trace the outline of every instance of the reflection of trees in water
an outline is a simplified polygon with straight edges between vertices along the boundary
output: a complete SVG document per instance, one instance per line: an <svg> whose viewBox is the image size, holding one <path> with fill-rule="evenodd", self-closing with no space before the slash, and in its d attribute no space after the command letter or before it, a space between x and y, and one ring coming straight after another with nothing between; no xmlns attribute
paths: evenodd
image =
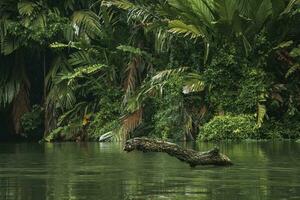
<svg viewBox="0 0 300 200"><path fill-rule="evenodd" d="M73 199L84 197L87 199L93 199L97 198L106 199L129 199L155 195L156 196L185 194L188 189L185 181L182 185L178 180L171 180L178 175L178 169L174 167L174 163L178 164L178 161L165 155L152 153L146 154L135 152L130 154L124 153L120 153L121 150L117 146L113 151L104 147L99 149L97 145L91 145L92 150L84 150L85 154L80 151L75 154L66 154L72 150L75 146L63 146L49 145L47 154L55 153L56 156L48 156L48 163L53 163L48 165L49 171L53 177L48 183L47 194L55 199L62 198L62 195L68 194L68 198ZM179 166L190 171L189 166L179 162ZM85 162L80 162L83 157ZM169 176L172 179L168 180Z"/></svg>
<svg viewBox="0 0 300 200"><path fill-rule="evenodd" d="M0 177L0 199L3 200L32 200L39 199L41 200L46 199L46 192L45 188L46 184L45 180L43 179L30 178L26 179L18 177Z"/></svg>
<svg viewBox="0 0 300 200"><path fill-rule="evenodd" d="M207 179L208 181L211 196L210 199L260 199L266 197L267 193L266 190L267 184L266 173L267 169L265 167L268 162L268 159L255 142L244 142L240 143L236 142L224 142L215 144L209 143L202 143L198 145L198 149L208 149L216 145L220 147L221 151L230 157L234 164L232 167L227 168L211 169L209 176Z"/></svg>
<svg viewBox="0 0 300 200"><path fill-rule="evenodd" d="M1 176L0 181L0 199L6 200L12 197L13 196L11 195L16 196L16 191L11 191L15 188L10 186L11 185L11 181L10 183L9 178L2 178Z"/></svg>
<svg viewBox="0 0 300 200"><path fill-rule="evenodd" d="M272 200L275 199L300 199L300 181L299 183L300 175L300 145L292 141L275 141L277 142L261 143L260 147L267 156L271 162L268 163L266 167L268 169L266 173L268 181L268 199Z"/></svg>
<svg viewBox="0 0 300 200"><path fill-rule="evenodd" d="M223 152L227 154L234 161L235 165L231 167L197 167L193 169L174 158L164 154L154 153L145 154L138 152L124 153L120 145L89 143L76 144L72 143L36 145L27 144L18 145L13 148L0 146L0 152L5 153L4 162L0 162L0 199L19 199L23 200L32 199L42 200L73 199L159 199L167 198L176 199L195 199L206 200L229 199L276 199L286 197L290 194L295 196L299 177L299 159L295 157L300 148L286 144L273 145L269 143L226 143L218 144ZM212 148L215 144L202 143L197 148L204 150Z"/></svg>
<svg viewBox="0 0 300 200"><path fill-rule="evenodd" d="M119 146L113 147L113 152L110 145L110 150L104 144L103 148L99 148L98 144L92 143L90 144L63 144L59 145L55 144L49 144L45 147L47 148L48 162L47 169L52 176L47 185L47 191L49 199L78 199L82 198L89 199L107 199L110 197L121 197L122 190L122 186L120 179L122 176L122 170L120 170L120 154Z"/></svg>
<svg viewBox="0 0 300 200"><path fill-rule="evenodd" d="M42 176L46 173L43 169L43 151L41 145L15 144L11 144L1 144L0 147L0 199L3 200L21 200L42 199L46 199L45 187L46 183ZM35 161L39 161L39 166L37 166Z"/></svg>
<svg viewBox="0 0 300 200"><path fill-rule="evenodd" d="M9 121L8 117L9 115L7 111L3 111L3 109L1 106L0 111L0 141L4 141L8 140L11 136L9 128Z"/></svg>

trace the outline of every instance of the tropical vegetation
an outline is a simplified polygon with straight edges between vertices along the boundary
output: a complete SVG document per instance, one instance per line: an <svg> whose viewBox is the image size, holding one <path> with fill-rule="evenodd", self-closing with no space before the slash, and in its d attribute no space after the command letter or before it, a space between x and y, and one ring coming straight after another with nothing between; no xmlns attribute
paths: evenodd
<svg viewBox="0 0 300 200"><path fill-rule="evenodd" d="M143 136L175 140L198 140L283 139L300 139L300 128L298 124L300 117L300 0L294 0L107 0L0 0L0 126L11 134L26 138L43 139L47 141L67 141L98 140L102 135L110 133L116 141L138 136Z"/></svg>

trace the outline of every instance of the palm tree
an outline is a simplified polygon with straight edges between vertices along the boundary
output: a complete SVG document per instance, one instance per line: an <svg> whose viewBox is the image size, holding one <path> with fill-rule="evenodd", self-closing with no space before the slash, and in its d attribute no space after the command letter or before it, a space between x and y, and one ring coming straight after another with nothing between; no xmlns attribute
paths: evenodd
<svg viewBox="0 0 300 200"><path fill-rule="evenodd" d="M109 0L103 2L108 6L114 5L127 11L129 20L134 20L145 30L149 29L152 31L163 30L170 33L176 34L197 42L205 48L204 59L204 65L210 65L209 60L209 51L211 56L218 55L218 49L221 44L229 42L238 45L243 44L245 52L245 58L252 54L256 51L252 49L255 46L254 39L263 30L269 34L270 40L276 42L272 45L276 46L280 43L285 40L285 34L279 34L276 35L272 29L280 24L280 27L286 27L282 22L291 15L291 11L298 1L292 0L288 2L265 0L256 0L252 1L242 0L230 0L226 1L222 0L174 0L160 1L156 2L154 6L146 0L137 2L124 0ZM142 89L137 95L133 97L133 103L130 101L129 107L133 114L132 117L140 109L145 96L155 93L153 90L161 91L164 85L164 82L168 80L168 73L164 71L158 73L151 80L142 85ZM265 99L261 99L257 106L257 112L258 124L261 125L262 121L266 114ZM199 76L197 79L190 79L187 87L192 86L199 85L202 91L205 84ZM132 120L132 124L128 125L130 131L134 129L142 120ZM272 50L270 49L263 55L267 57ZM157 75L164 78L153 81ZM184 77L190 75L180 74ZM178 70L171 70L172 73ZM196 76L200 74L194 73ZM126 120L127 123L131 120ZM170 35L165 36L170 37Z"/></svg>
<svg viewBox="0 0 300 200"><path fill-rule="evenodd" d="M2 83L0 89L0 104L4 107L10 107L11 109L13 126L14 128L13 132L19 134L21 133L20 123L20 119L22 115L30 110L30 85L31 76L30 71L34 71L38 76L43 75L45 80L45 78L50 66L46 63L47 51L50 59L49 51L47 50L49 45L54 38L58 40L58 33L63 30L67 33L69 29L67 24L62 24L62 22L66 23L66 19L61 16L58 8L53 7L49 7L47 0L38 2L34 1L17 2L10 0L5 0L0 2L0 40L1 58L2 62L0 79Z"/></svg>

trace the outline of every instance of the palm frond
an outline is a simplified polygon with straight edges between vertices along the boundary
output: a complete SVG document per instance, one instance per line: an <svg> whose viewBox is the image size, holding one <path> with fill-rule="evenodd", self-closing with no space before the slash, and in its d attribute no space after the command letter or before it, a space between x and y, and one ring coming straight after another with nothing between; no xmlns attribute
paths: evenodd
<svg viewBox="0 0 300 200"><path fill-rule="evenodd" d="M81 50L81 46L80 48L76 43L72 42L70 42L67 44L56 42L51 44L50 43L50 48L57 49L73 48L79 50Z"/></svg>
<svg viewBox="0 0 300 200"><path fill-rule="evenodd" d="M40 13L35 19L35 20L32 21L32 26L35 27L39 28L40 29L45 30L45 29L47 25L47 17L46 13L42 13L44 12Z"/></svg>
<svg viewBox="0 0 300 200"><path fill-rule="evenodd" d="M21 15L25 16L29 16L33 13L35 9L38 5L32 2L26 1L24 2L19 2L18 5L18 10L20 14Z"/></svg>
<svg viewBox="0 0 300 200"><path fill-rule="evenodd" d="M212 26L215 20L215 18L213 14L215 7L214 3L212 1L208 0L189 0L192 9L195 14L199 16L199 19L201 19L202 23L206 25L204 26L210 27Z"/></svg>
<svg viewBox="0 0 300 200"><path fill-rule="evenodd" d="M50 107L55 106L55 109L58 109L63 111L66 109L71 109L76 103L76 97L74 93L74 89L70 87L63 83L59 84L60 83L56 83L51 89L48 93L46 107Z"/></svg>
<svg viewBox="0 0 300 200"><path fill-rule="evenodd" d="M102 0L102 5L109 7L111 6L115 6L121 9L127 10L135 7L136 6L132 3L126 0L104 0L103 2Z"/></svg>
<svg viewBox="0 0 300 200"><path fill-rule="evenodd" d="M289 54L292 58L300 57L300 43L297 47L293 48Z"/></svg>
<svg viewBox="0 0 300 200"><path fill-rule="evenodd" d="M169 69L160 71L153 76L150 81L152 83L162 82L170 78L171 75L177 74L181 74L186 71L190 69L187 67L180 67L182 68L173 69Z"/></svg>
<svg viewBox="0 0 300 200"><path fill-rule="evenodd" d="M128 100L134 92L137 86L141 71L140 69L143 64L141 57L137 56L139 57L134 57L132 61L129 62L126 71L127 73L126 78L124 84L125 93L123 102L127 104Z"/></svg>
<svg viewBox="0 0 300 200"><path fill-rule="evenodd" d="M83 32L87 33L90 37L99 36L101 37L103 35L101 25L101 18L95 13L91 11L87 10L81 10L73 13L73 18L72 16L73 22L74 24L79 27L79 32Z"/></svg>
<svg viewBox="0 0 300 200"><path fill-rule="evenodd" d="M300 64L297 63L295 64L289 68L285 76L287 79L289 77L297 71L299 71L300 69Z"/></svg>
<svg viewBox="0 0 300 200"><path fill-rule="evenodd" d="M205 84L201 75L197 73L188 73L188 74L184 76L184 84L183 93L187 94L189 93L196 92L200 92L204 91L205 88Z"/></svg>
<svg viewBox="0 0 300 200"><path fill-rule="evenodd" d="M213 1L203 0L168 0L168 3L173 7L179 11L180 16L185 22L186 23L196 25L196 24L203 27L210 27L212 26L214 21L215 21L213 14L214 10L214 5Z"/></svg>
<svg viewBox="0 0 300 200"><path fill-rule="evenodd" d="M80 102L78 103L77 103L67 111L60 116L57 123L57 126L61 126L65 124L69 124L67 122L67 120L72 119L76 119L80 114L83 115L83 113L82 112L87 105L87 102Z"/></svg>
<svg viewBox="0 0 300 200"><path fill-rule="evenodd" d="M282 42L273 48L272 50L277 50L286 48L291 46L294 42L290 40L291 41L286 41Z"/></svg>
<svg viewBox="0 0 300 200"><path fill-rule="evenodd" d="M187 37L187 36L193 39L204 36L203 32L197 27L193 25L188 25L183 22L184 21L176 20L171 20L173 21L169 21L169 32L176 34L181 34L185 37Z"/></svg>
<svg viewBox="0 0 300 200"><path fill-rule="evenodd" d="M127 17L128 21L137 21L142 24L152 23L152 22L161 20L159 14L157 14L157 10L159 10L159 5L161 4L154 4L156 5L155 9L153 9L154 5L152 3L138 2L133 3L126 0L112 0L108 1L103 1L102 4L108 7L113 6L115 6L128 12L128 16Z"/></svg>
<svg viewBox="0 0 300 200"><path fill-rule="evenodd" d="M19 79L16 79L9 77L4 78L4 74L1 74L0 89L0 105L1 107L5 107L12 102L17 94L19 93L21 84Z"/></svg>
<svg viewBox="0 0 300 200"><path fill-rule="evenodd" d="M20 44L20 41L16 38L7 36L4 38L3 39L0 44L1 46L1 53L5 54L3 55L8 55L15 51L15 50L19 48Z"/></svg>
<svg viewBox="0 0 300 200"><path fill-rule="evenodd" d="M157 53L168 52L170 50L171 46L171 42L173 38L172 34L163 28L158 28L154 31L155 33L155 49Z"/></svg>
<svg viewBox="0 0 300 200"><path fill-rule="evenodd" d="M235 1L229 1L218 0L216 1L215 2L217 11L218 9L218 14L221 21L224 21L229 23L230 24L231 24L235 15L235 13L237 10L237 2Z"/></svg>
<svg viewBox="0 0 300 200"><path fill-rule="evenodd" d="M258 31L266 21L272 14L272 5L271 0L263 0L257 10L255 17L255 21Z"/></svg>
<svg viewBox="0 0 300 200"><path fill-rule="evenodd" d="M69 59L68 60L68 61L70 65L75 67L80 66L84 66L88 65L95 64L94 60L87 51L79 51L75 52L71 54Z"/></svg>
<svg viewBox="0 0 300 200"><path fill-rule="evenodd" d="M117 47L117 49L125 53L128 53L132 56L130 57L134 56L137 57L135 56L140 56L144 58L149 61L151 61L152 57L153 56L149 53L139 48L127 45L121 45Z"/></svg>
<svg viewBox="0 0 300 200"><path fill-rule="evenodd" d="M182 67L182 68L166 70L161 71L157 73L147 81L145 81L137 92L137 93L133 94L127 100L127 105L126 109L129 111L133 111L139 109L146 98L150 96L161 96L163 93L165 84L166 84L171 76L176 75L183 75L184 72L188 70L188 68L186 68Z"/></svg>
<svg viewBox="0 0 300 200"><path fill-rule="evenodd" d="M143 54L147 54L147 52L143 51L139 48L138 48L131 46L125 45L121 45L117 47L117 49L122 51L125 52L131 53L137 55L142 56Z"/></svg>
<svg viewBox="0 0 300 200"><path fill-rule="evenodd" d="M143 116L143 109L141 108L132 113L125 116L121 119L122 123L122 128L121 128L123 135L124 139L128 139L130 133L136 129L142 122Z"/></svg>
<svg viewBox="0 0 300 200"><path fill-rule="evenodd" d="M8 68L9 67L4 67L1 64L0 69L0 107L5 107L13 102L16 97L20 92L20 91L23 84L25 90L29 87L29 83L28 83L26 74L25 74L23 66L21 66L13 65ZM15 59L20 59L16 54ZM5 62L2 63L5 64Z"/></svg>
<svg viewBox="0 0 300 200"><path fill-rule="evenodd" d="M187 137L190 139L188 140L192 140L196 139L192 136L193 124L193 120L191 115L184 109L184 127L183 125L185 132L185 137Z"/></svg>
<svg viewBox="0 0 300 200"><path fill-rule="evenodd" d="M58 84L66 81L68 86L72 85L72 84L76 79L85 77L86 76L90 76L97 73L101 70L107 66L103 64L95 64L93 65L85 66L76 68L73 72L63 73L59 74L56 78L56 81L54 81Z"/></svg>
<svg viewBox="0 0 300 200"><path fill-rule="evenodd" d="M0 19L0 43L1 43L7 34L7 32L9 20L4 19Z"/></svg>
<svg viewBox="0 0 300 200"><path fill-rule="evenodd" d="M282 15L289 13L290 13L290 12L293 8L295 5L300 5L300 0L290 0L287 6L281 14Z"/></svg>

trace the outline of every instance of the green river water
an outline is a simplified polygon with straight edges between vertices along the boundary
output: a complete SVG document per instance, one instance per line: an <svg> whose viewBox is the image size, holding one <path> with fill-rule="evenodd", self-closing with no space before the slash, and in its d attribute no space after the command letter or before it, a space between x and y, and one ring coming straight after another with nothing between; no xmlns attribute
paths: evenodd
<svg viewBox="0 0 300 200"><path fill-rule="evenodd" d="M162 153L148 153L134 152L128 153L122 152L122 144L76 143L41 144L25 143L18 144L12 143L0 143L0 200L91 200L106 199L110 200L117 199L176 199L223 200L256 200L263 199L272 200L287 199L300 200L300 143L292 142L244 142L240 143L223 143L219 144L221 151L229 156L235 164L230 167L215 167L211 166L191 168L186 164L174 158ZM204 150L211 148L215 145L205 143L198 145L189 145L189 147Z"/></svg>

